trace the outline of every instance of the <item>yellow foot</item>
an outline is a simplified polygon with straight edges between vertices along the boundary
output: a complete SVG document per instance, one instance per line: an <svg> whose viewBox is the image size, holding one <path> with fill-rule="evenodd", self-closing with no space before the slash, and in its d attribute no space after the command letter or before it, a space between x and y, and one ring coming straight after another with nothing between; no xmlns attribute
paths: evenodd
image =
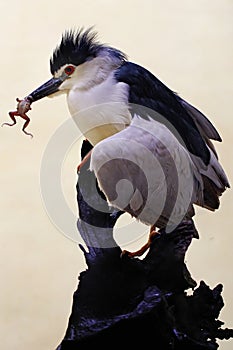
<svg viewBox="0 0 233 350"><path fill-rule="evenodd" d="M90 150L82 160L77 167L77 171L79 174L81 167L82 169L82 167L90 158L92 150Z"/></svg>
<svg viewBox="0 0 233 350"><path fill-rule="evenodd" d="M154 224L150 229L149 238L146 244L141 247L140 249L134 252L130 252L126 250L123 250L121 254L121 257L125 256L125 255L131 258L143 255L150 246L152 242L154 237L160 234L155 230Z"/></svg>

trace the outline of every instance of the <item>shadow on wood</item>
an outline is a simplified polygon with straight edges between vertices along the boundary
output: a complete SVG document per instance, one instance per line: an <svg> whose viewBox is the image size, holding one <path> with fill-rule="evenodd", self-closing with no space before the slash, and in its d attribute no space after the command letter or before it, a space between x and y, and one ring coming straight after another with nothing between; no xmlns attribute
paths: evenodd
<svg viewBox="0 0 233 350"><path fill-rule="evenodd" d="M121 213L109 207L103 195L98 189L94 175L88 169L88 164L85 164L80 173L77 186L77 198L79 210L78 229L87 247L80 246L86 259L87 270L80 273L78 287L73 297L73 306L65 336L57 350L84 349L91 347L108 348L127 345L133 347L152 347L157 350L191 350L218 349L217 339L228 339L233 336L233 329L222 329L223 322L217 319L224 304L221 294L222 288L221 283L211 290L203 280L198 287L191 276L184 261L186 252L192 240L196 235L196 230L192 220L183 222L171 233L166 234L160 229L160 235L155 237L149 250L143 259L121 256L121 250L114 239L113 234L113 228ZM91 149L90 144L85 140L82 147L82 157Z"/></svg>

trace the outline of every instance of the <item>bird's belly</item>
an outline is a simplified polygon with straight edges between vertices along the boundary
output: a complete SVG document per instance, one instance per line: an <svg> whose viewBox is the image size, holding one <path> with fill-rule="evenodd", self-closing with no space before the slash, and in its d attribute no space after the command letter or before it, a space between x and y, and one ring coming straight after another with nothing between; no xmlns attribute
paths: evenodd
<svg viewBox="0 0 233 350"><path fill-rule="evenodd" d="M92 145L96 145L100 141L110 136L111 136L124 129L130 124L131 117L129 112L126 107L119 103L107 103L103 104L100 104L84 109L78 111L71 115L81 132L89 141Z"/></svg>
<svg viewBox="0 0 233 350"><path fill-rule="evenodd" d="M132 118L128 108L125 84L119 84L115 87L110 84L104 83L102 86L95 87L89 90L71 91L67 97L68 105L70 113L81 132L89 141L92 145L96 145L100 141L126 128L130 123Z"/></svg>
<svg viewBox="0 0 233 350"><path fill-rule="evenodd" d="M82 133L85 137L93 146L95 145L102 140L111 136L124 129L127 126L124 124L119 124L108 123L110 124L99 125L95 127L89 128L91 129L86 130L86 126L85 128L79 127Z"/></svg>

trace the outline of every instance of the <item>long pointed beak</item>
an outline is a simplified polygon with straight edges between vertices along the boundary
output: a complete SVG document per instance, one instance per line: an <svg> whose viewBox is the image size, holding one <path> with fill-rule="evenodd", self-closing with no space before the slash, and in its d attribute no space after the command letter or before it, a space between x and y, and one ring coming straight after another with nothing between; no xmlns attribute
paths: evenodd
<svg viewBox="0 0 233 350"><path fill-rule="evenodd" d="M26 97L32 102L34 102L36 101L52 94L58 91L59 89L59 87L65 79L66 77L64 76L62 76L58 78L53 78L48 81L39 87Z"/></svg>

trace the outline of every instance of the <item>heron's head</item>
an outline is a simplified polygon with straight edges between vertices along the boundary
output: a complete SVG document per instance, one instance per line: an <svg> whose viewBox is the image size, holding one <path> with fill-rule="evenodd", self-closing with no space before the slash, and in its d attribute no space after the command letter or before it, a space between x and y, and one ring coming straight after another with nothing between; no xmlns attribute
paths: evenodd
<svg viewBox="0 0 233 350"><path fill-rule="evenodd" d="M105 79L110 72L120 66L124 62L126 58L125 54L118 50L107 45L101 44L97 39L97 34L90 28L86 30L81 29L76 31L71 30L64 33L60 43L54 51L50 61L50 69L53 76L50 80L45 83L28 95L28 98L33 102L38 100L46 96L56 95L60 93L67 93L71 90L76 88L83 89L87 89L94 85L99 83Z"/></svg>

